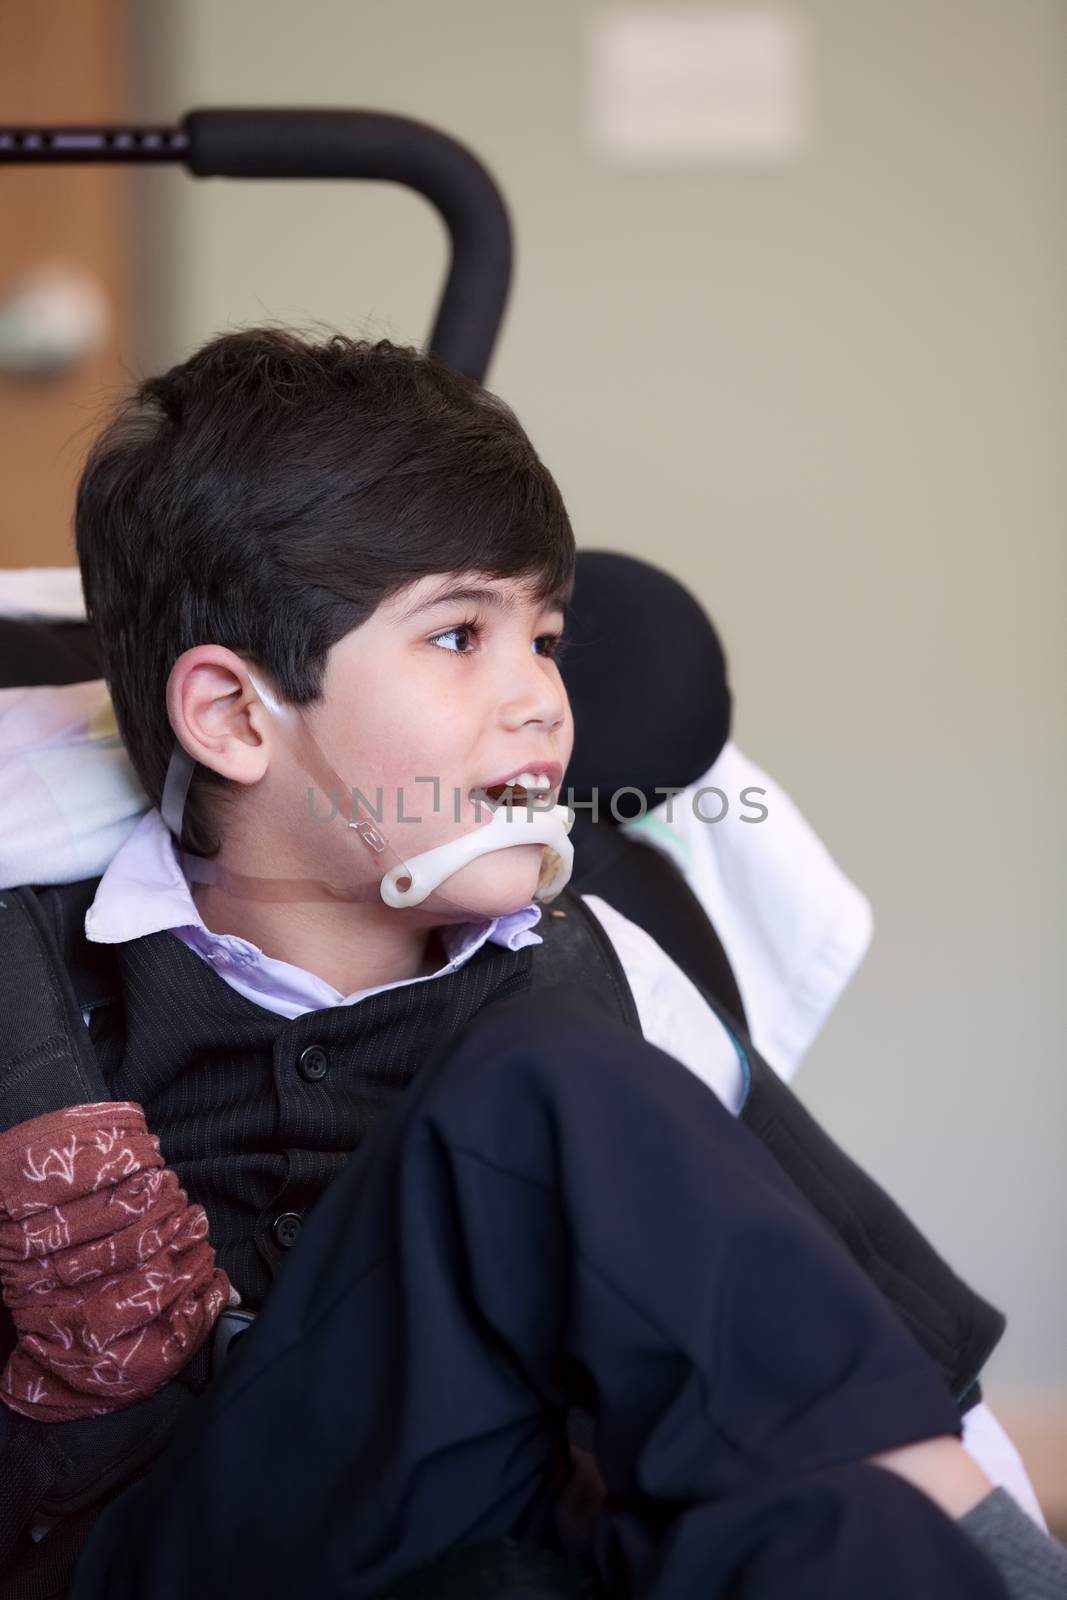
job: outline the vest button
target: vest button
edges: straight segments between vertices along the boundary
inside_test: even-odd
[[[307,1081],[319,1081],[326,1075],[328,1068],[328,1058],[326,1053],[321,1047],[312,1045],[304,1049],[298,1059],[297,1067],[300,1074]]]
[[[271,1230],[274,1241],[280,1248],[289,1249],[295,1244],[299,1236],[302,1224],[301,1216],[293,1211],[280,1214],[275,1220]]]

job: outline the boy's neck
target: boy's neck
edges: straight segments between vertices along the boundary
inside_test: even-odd
[[[436,973],[448,960],[437,930],[418,926],[388,909],[358,905],[273,903],[237,899],[209,885],[197,883],[190,886],[195,906],[209,932],[239,937],[257,946],[265,955],[294,965],[332,985],[343,996]]]

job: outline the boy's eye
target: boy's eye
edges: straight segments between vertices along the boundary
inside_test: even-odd
[[[481,633],[480,625],[474,620],[469,620],[434,636],[430,642],[443,648],[446,652],[455,656],[469,656],[474,654],[474,650],[461,644],[455,649],[440,641],[470,639],[477,640]],[[551,660],[558,660],[565,646],[564,636],[560,634],[543,634],[533,642],[541,647],[538,653]]]
[[[478,632],[477,624],[472,621],[453,627],[433,637],[430,642],[436,645],[451,639],[461,639],[465,636],[476,637]],[[460,647],[454,649],[444,646],[448,653],[456,655],[467,655],[473,653],[468,649]]]

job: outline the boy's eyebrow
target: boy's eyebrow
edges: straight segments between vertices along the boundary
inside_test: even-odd
[[[457,585],[402,612],[399,620],[405,623],[426,611],[448,604],[463,602],[488,604],[510,615],[518,608],[518,603],[514,596],[501,593],[497,590],[477,586]],[[559,593],[546,597],[542,604],[542,609],[557,609],[566,613],[567,608],[565,594]]]

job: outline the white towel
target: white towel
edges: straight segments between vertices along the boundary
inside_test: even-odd
[[[781,786],[729,740],[710,770],[696,783],[641,818],[621,825],[631,837],[656,847],[677,861],[720,937],[738,985],[754,1045],[779,1074],[789,1080],[869,948],[874,923],[870,903],[833,860],[830,853]],[[721,821],[711,822],[724,808],[718,795],[699,796],[698,791],[711,786],[723,791],[729,806]],[[743,790],[761,790],[742,801]]]
[[[149,805],[119,736],[106,684],[100,679],[72,685],[0,690],[0,887],[71,882],[101,874]]]
[[[84,620],[86,615],[79,567],[0,569],[0,616],[28,619]]]

